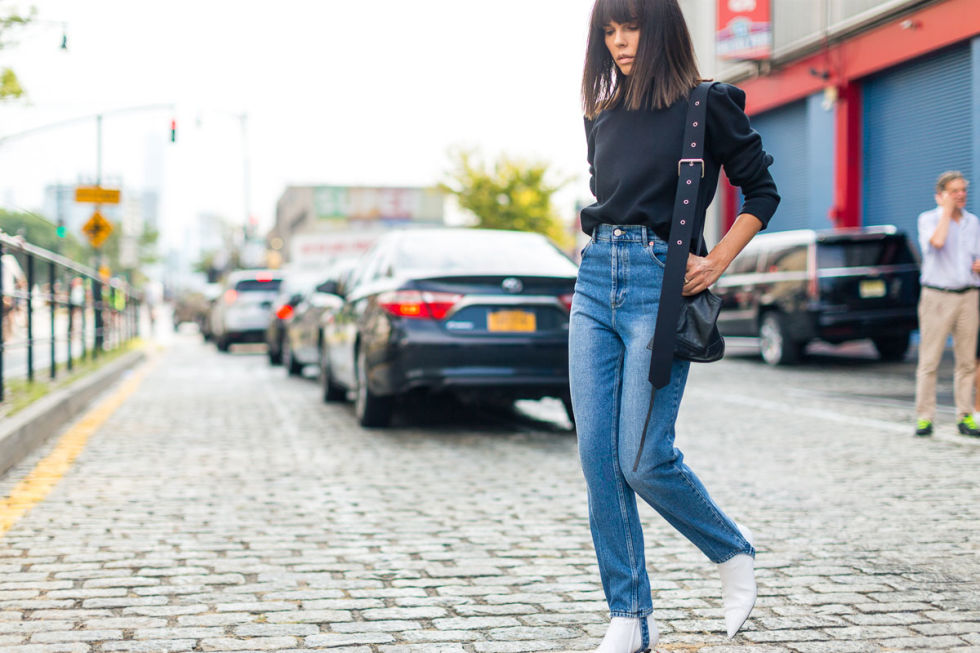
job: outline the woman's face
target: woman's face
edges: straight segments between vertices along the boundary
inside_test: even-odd
[[[640,30],[638,24],[632,22],[628,23],[619,23],[611,21],[604,28],[606,46],[622,74],[628,76],[631,72],[637,51],[640,37]]]

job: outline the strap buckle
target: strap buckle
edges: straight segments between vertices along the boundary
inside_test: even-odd
[[[678,177],[681,173],[681,165],[685,163],[689,165],[693,165],[697,163],[701,165],[701,178],[704,178],[705,171],[704,160],[700,158],[694,158],[690,159],[680,159],[678,162]]]

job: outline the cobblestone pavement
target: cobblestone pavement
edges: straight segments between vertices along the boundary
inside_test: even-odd
[[[390,431],[358,429],[349,406],[321,404],[316,384],[269,367],[260,352],[220,355],[184,336],[158,359],[137,392],[98,431],[56,489],[0,539],[0,650],[13,652],[100,651],[300,651],[324,649],[362,653],[560,651],[593,651],[607,620],[587,525],[583,479],[577,461],[574,433],[550,422],[488,409],[455,411],[433,417],[420,407]],[[899,401],[863,402],[859,397],[905,392],[910,380],[878,364],[817,362],[794,370],[775,370],[737,353],[729,360],[694,370],[680,420],[678,443],[721,505],[757,533],[760,598],[752,619],[732,643],[724,637],[718,579],[712,565],[650,509],[642,510],[656,615],[664,633],[657,650],[706,652],[980,651],[980,512],[976,482],[980,447],[943,425],[935,439],[912,438],[910,406]],[[6,494],[45,452],[41,451],[0,480]],[[558,415],[555,401],[531,406],[533,415]]]

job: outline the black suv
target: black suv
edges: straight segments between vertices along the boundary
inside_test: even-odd
[[[911,332],[917,328],[917,305],[919,293],[919,265],[906,236],[891,226],[828,231],[800,230],[763,234],[755,237],[731,265],[713,289],[723,302],[718,324],[724,335],[759,337],[762,357],[769,365],[790,364],[798,361],[808,341],[818,339],[834,344],[870,337],[883,360],[901,360],[907,353]]]

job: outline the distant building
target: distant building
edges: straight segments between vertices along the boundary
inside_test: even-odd
[[[731,59],[713,58],[707,68],[718,79],[736,84],[747,92],[747,111],[775,161],[771,170],[784,199],[769,229],[838,228],[891,223],[914,235],[917,214],[933,205],[933,181],[945,170],[958,169],[975,182],[980,168],[980,14],[979,0],[812,0],[771,0],[771,50],[767,56],[740,62],[738,48],[751,57],[750,21],[723,26],[724,49],[737,51]],[[737,192],[724,183],[715,204],[720,204],[720,227],[733,222],[739,202]],[[715,0],[713,11],[766,10],[768,0]],[[970,210],[980,212],[975,193],[970,199]]]
[[[335,258],[356,254],[367,248],[379,234],[391,229],[443,225],[445,214],[445,196],[435,188],[409,187],[324,186],[291,186],[284,191],[277,204],[275,225],[266,241],[283,264],[301,265],[312,262],[323,264]]]

